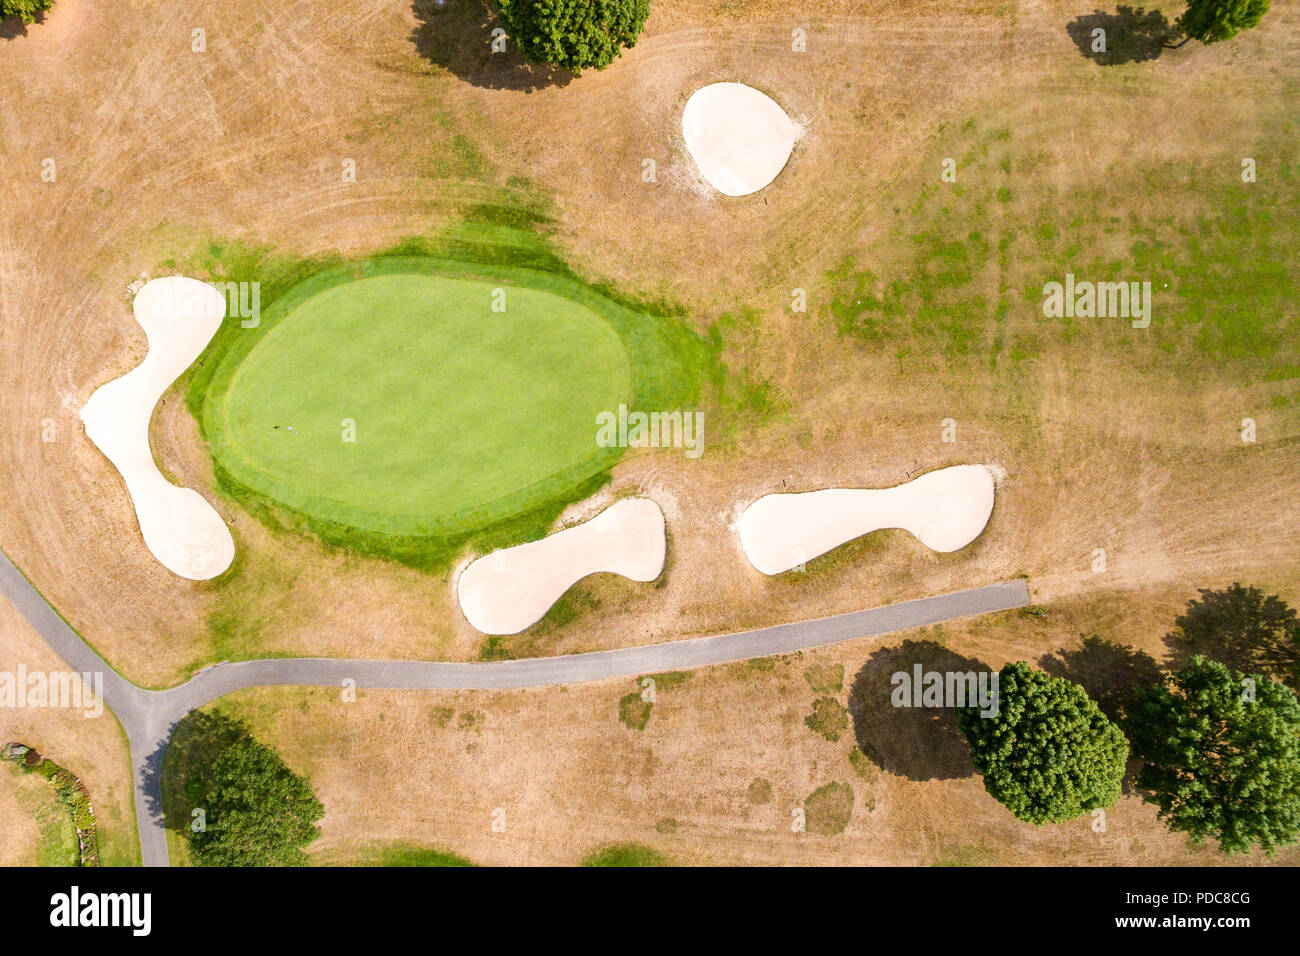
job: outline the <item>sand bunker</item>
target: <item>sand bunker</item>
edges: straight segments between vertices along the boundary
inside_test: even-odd
[[[768,185],[784,168],[800,130],[776,102],[758,91],[739,83],[717,83],[700,88],[690,98],[683,111],[682,126],[686,146],[705,179],[720,192],[730,196],[748,195]]]
[[[862,535],[884,528],[905,528],[932,550],[949,553],[970,544],[985,528],[994,505],[994,475],[983,465],[964,465],[933,471],[909,482],[887,489],[832,489],[800,494],[775,494],[762,497],[747,508],[737,524],[743,549],[755,568],[767,575],[780,574]]]
[[[492,553],[471,563],[458,578],[458,597],[465,616],[476,629],[486,634],[515,634],[541,619],[559,598],[580,579],[595,572],[612,572],[637,581],[653,581],[662,571],[666,554],[665,521],[660,507],[648,498],[629,498],[615,504],[582,525],[556,533],[544,539]]]
[[[157,559],[172,572],[187,579],[204,580],[220,574],[232,563],[235,545],[228,529],[213,507],[196,491],[171,485],[160,473],[152,456],[148,435],[151,415],[162,394],[199,356],[218,329],[227,309],[225,299],[215,288],[192,278],[173,276],[150,281],[140,289],[133,302],[135,316],[148,338],[148,355],[134,370],[94,391],[81,413],[87,435],[121,473],[135,508],[144,542]]]

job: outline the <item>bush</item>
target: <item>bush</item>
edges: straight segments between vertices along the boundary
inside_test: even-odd
[[[1176,21],[1179,28],[1188,36],[1208,44],[1232,38],[1242,30],[1256,27],[1270,7],[1270,0],[1189,0],[1187,9]]]
[[[0,20],[17,17],[25,24],[33,24],[39,16],[50,10],[53,4],[53,0],[0,0]]]
[[[497,0],[507,34],[527,59],[579,73],[588,68],[603,69],[619,55],[624,47],[633,47],[641,32],[649,11],[649,0]]]
[[[180,828],[197,863],[207,866],[238,866],[303,865],[308,861],[303,849],[320,835],[316,822],[325,812],[306,779],[294,773],[275,751],[258,742],[243,723],[220,714],[195,713],[186,718],[181,757],[188,757],[187,765],[179,770],[181,788],[193,806],[206,810],[206,828],[196,833],[188,825],[188,814],[178,820],[173,807],[170,824]],[[164,788],[174,790],[176,785],[164,779]]]
[[[1222,664],[1199,656],[1174,676],[1172,687],[1160,685],[1143,689],[1126,721],[1136,754],[1144,761],[1137,784],[1159,808],[1159,815],[1172,830],[1188,833],[1195,843],[1214,836],[1222,853],[1248,852],[1255,845],[1271,854],[1275,849],[1295,842],[1300,834],[1300,704],[1291,689],[1257,675],[1251,684],[1240,672],[1234,673]]]
[[[958,722],[970,745],[972,763],[983,776],[986,790],[1020,819],[1034,824],[1064,822],[1090,810],[1112,806],[1119,798],[1129,749],[1121,730],[1107,718],[1078,684],[1035,670],[1023,661],[1005,666],[999,675],[997,716],[982,717],[976,707],[961,708]]]

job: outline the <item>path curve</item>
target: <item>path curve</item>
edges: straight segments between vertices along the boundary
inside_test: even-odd
[[[158,776],[170,733],[185,714],[233,691],[256,686],[340,686],[349,678],[360,688],[401,690],[466,689],[491,690],[571,684],[712,665],[785,653],[1029,605],[1028,585],[1021,579],[872,609],[729,634],[563,656],[488,662],[439,662],[293,658],[224,663],[203,670],[185,683],[160,692],[141,689],[118,674],[62,619],[5,554],[0,551],[0,589],[56,653],[78,672],[103,673],[103,700],[125,729],[130,746],[138,829],[144,866],[169,865]]]

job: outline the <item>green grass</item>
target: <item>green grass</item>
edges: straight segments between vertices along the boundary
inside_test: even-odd
[[[217,462],[241,483],[291,509],[365,531],[397,536],[454,536],[534,509],[610,468],[620,452],[595,445],[596,415],[631,400],[631,368],[619,337],[598,313],[567,297],[544,290],[440,275],[446,264],[406,258],[386,261],[357,281],[345,270],[311,280],[308,291],[289,296],[294,304],[234,367],[225,386],[205,401],[204,418]],[[505,292],[506,312],[492,312],[494,287]]]
[[[1300,336],[1300,279],[1289,261],[1300,240],[1300,167],[1284,161],[1274,165],[1252,185],[1222,171],[1237,165],[1215,154],[1191,169],[1184,162],[1145,166],[1099,187],[1082,187],[1039,195],[1010,188],[1011,169],[1023,161],[1027,145],[1004,131],[981,129],[972,121],[961,134],[973,143],[961,163],[961,188],[930,183],[899,191],[900,214],[888,233],[860,258],[846,257],[827,272],[830,318],[841,333],[876,351],[892,351],[902,366],[932,368],[939,361],[950,379],[984,364],[996,379],[1011,385],[1021,382],[1021,364],[1072,347],[1091,357],[1102,350],[1139,372],[1155,365],[1199,372],[1211,366],[1220,381],[1250,384],[1294,368]],[[1090,281],[1142,280],[1152,282],[1152,327],[1134,331],[1124,319],[1043,319],[1043,283],[1063,280],[1067,271]],[[1297,124],[1289,117],[1279,132],[1279,143],[1293,142]],[[1276,155],[1280,149],[1260,142],[1251,155]],[[940,156],[959,145],[947,139],[938,147]]]
[[[992,863],[994,856],[993,851],[983,843],[970,843],[959,845],[949,849],[940,854],[931,865],[937,867],[986,867]]]
[[[447,851],[398,842],[366,849],[358,854],[355,862],[347,865],[389,867],[473,867],[478,865],[457,854]]]
[[[620,403],[644,410],[698,409],[722,391],[721,342],[691,331],[681,315],[586,284],[568,271],[531,226],[535,213],[505,203],[485,206],[430,240],[411,240],[375,258],[357,261],[279,257],[270,252],[212,242],[204,262],[213,278],[261,282],[263,308],[256,329],[228,319],[185,382],[186,399],[212,449],[221,490],[273,527],[314,534],[331,544],[429,569],[445,569],[466,541],[487,549],[541,537],[564,506],[597,491],[624,450],[596,446],[596,412],[615,410]],[[493,289],[505,289],[506,312],[491,311]],[[355,423],[355,442],[345,441],[345,418]]]
[[[19,802],[35,821],[41,832],[32,865],[43,867],[79,867],[80,855],[76,832],[67,808],[61,802],[56,792],[34,773],[26,773],[16,764],[8,763],[6,773],[11,776],[10,782],[17,793]]]
[[[622,843],[599,848],[590,853],[582,862],[583,867],[659,867],[671,865],[669,859],[655,849],[639,843]]]

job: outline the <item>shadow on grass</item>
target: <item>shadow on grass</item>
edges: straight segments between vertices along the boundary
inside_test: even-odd
[[[553,86],[565,86],[574,78],[572,72],[529,62],[520,55],[512,42],[506,41],[506,52],[492,52],[493,30],[503,27],[493,5],[487,0],[414,0],[412,8],[418,22],[410,38],[421,56],[474,86],[529,92]]]
[[[1081,644],[1078,648],[1060,650],[1042,657],[1038,664],[1044,672],[1080,684],[1108,718],[1119,723],[1138,689],[1144,686],[1163,683],[1165,676],[1158,662],[1148,654],[1096,636],[1081,636]]]
[[[17,15],[6,19],[0,19],[0,40],[9,40],[21,36],[26,36],[28,32],[27,25]],[[36,19],[36,24],[43,23],[44,15],[40,14]]]
[[[161,804],[159,808],[165,828],[183,833],[187,832],[192,822],[192,813],[207,791],[208,777],[218,756],[237,741],[250,735],[248,729],[241,723],[224,715],[193,711],[176,724],[166,747],[159,755],[159,764],[156,769]]]
[[[1079,17],[1067,24],[1066,31],[1084,56],[1103,66],[1154,60],[1171,47],[1170,40],[1179,34],[1177,28],[1159,11],[1120,5],[1113,14],[1098,11]],[[1104,50],[1095,49],[1101,39],[1095,34],[1096,29],[1104,31]]]
[[[989,670],[982,662],[959,655],[932,641],[909,640],[896,647],[881,649],[873,653],[853,679],[848,704],[853,723],[853,730],[859,748],[883,770],[918,781],[970,777],[974,772],[967,743],[959,728],[955,708],[895,707],[891,699],[893,688],[892,675],[898,672],[906,673],[910,682],[915,664],[920,664],[925,672],[977,672]]]
[[[1098,637],[1081,635],[1081,644],[1078,648],[1060,650],[1042,657],[1038,665],[1047,673],[1081,685],[1107,717],[1122,727],[1125,710],[1131,705],[1138,690],[1142,687],[1164,683],[1165,675],[1158,662],[1147,653]],[[1124,794],[1133,794],[1141,762],[1130,753],[1122,785]]]

